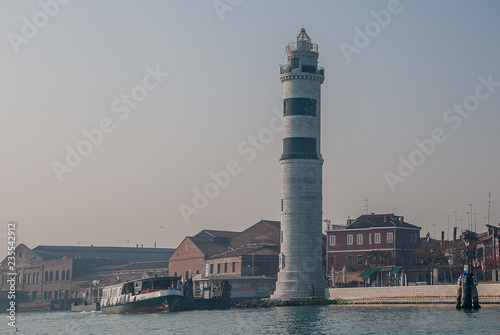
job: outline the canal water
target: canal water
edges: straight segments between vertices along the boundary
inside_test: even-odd
[[[45,334],[83,334],[87,335],[94,334],[224,334],[262,334],[266,335],[283,334],[451,334],[500,334],[500,305],[485,305],[479,311],[470,311],[456,310],[454,305],[328,305],[318,306],[232,309],[223,311],[197,311],[155,314],[125,315],[105,315],[101,313],[78,313],[62,312],[40,313],[26,313],[17,315],[18,334],[40,335]],[[5,313],[0,328],[0,334],[16,334],[7,324]]]

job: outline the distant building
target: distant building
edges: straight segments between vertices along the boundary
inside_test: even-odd
[[[163,261],[165,267],[165,262],[175,249],[163,248],[100,247],[72,246],[41,246],[31,249],[23,244],[16,246],[16,259],[14,272],[10,269],[7,256],[0,264],[0,270],[1,276],[0,291],[9,291],[8,280],[13,272],[17,278],[17,290],[27,292],[30,301],[51,300],[86,297],[90,295],[89,289],[91,280],[95,280],[100,275],[107,274],[121,270],[129,272],[133,269],[126,270],[127,267],[133,267],[136,272],[142,272],[138,268],[143,264],[146,270],[151,269],[151,265],[145,261],[158,262]]]
[[[231,240],[231,246],[233,249],[248,245],[262,243],[279,246],[280,242],[280,221],[261,220],[247,229],[235,236]]]
[[[420,246],[420,232],[421,228],[404,221],[404,217],[391,214],[369,214],[360,216],[354,220],[349,220],[347,225],[342,228],[335,226],[331,226],[327,233],[327,273],[331,273],[333,267],[338,272],[345,266],[348,271],[358,271],[373,267],[388,265],[401,265],[408,264],[411,253]]]
[[[194,236],[185,238],[173,253],[169,260],[169,270],[171,275],[177,275],[186,278],[194,277],[198,278],[225,277],[233,277],[254,275],[276,276],[278,271],[278,262],[280,230],[280,221],[262,220],[241,232],[210,230],[204,230]]]
[[[186,237],[175,250],[169,259],[169,271],[170,275],[178,276],[186,279],[194,276],[198,274],[202,274],[204,269],[204,261],[213,255],[231,250],[231,238],[240,233],[238,232],[214,230],[203,230],[194,236]]]
[[[256,276],[276,276],[278,271],[278,261],[279,247],[275,245],[250,245],[218,254],[212,256],[205,261],[205,271],[204,276],[209,278],[212,277],[233,277]]]
[[[500,226],[487,225],[487,231],[477,235],[477,252],[478,260],[483,279],[486,280],[491,280],[495,282],[500,282]]]

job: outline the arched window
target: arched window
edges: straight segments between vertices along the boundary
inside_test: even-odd
[[[69,268],[66,272],[66,280],[70,280],[70,271]]]
[[[49,277],[49,281],[53,281],[53,271],[50,271]]]
[[[59,281],[59,272],[60,271],[56,270],[55,275],[55,281]]]
[[[64,281],[65,279],[65,270],[62,270],[61,275],[61,281]]]
[[[37,272],[36,277],[36,282],[39,283],[39,274],[41,273]]]
[[[45,274],[45,282],[47,282],[49,277],[48,276],[48,271],[46,271]]]
[[[30,283],[31,279],[31,273],[29,273],[27,279],[27,283]]]

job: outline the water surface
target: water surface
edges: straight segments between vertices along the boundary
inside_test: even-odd
[[[62,312],[40,313],[22,313],[17,315],[18,334],[87,334],[224,334],[374,334],[500,334],[500,305],[484,305],[479,311],[468,311],[456,310],[454,305],[337,305],[317,306],[233,309],[222,311],[197,311],[153,314],[105,315],[101,313],[78,313]],[[4,313],[0,327],[0,334],[12,334],[12,329],[8,325]]]

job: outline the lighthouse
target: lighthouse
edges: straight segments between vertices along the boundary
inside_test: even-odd
[[[280,67],[280,79],[283,84],[283,116],[284,120],[283,139],[283,152],[280,159],[281,175],[281,221],[279,267],[276,289],[272,297],[276,299],[292,299],[312,297],[324,298],[326,283],[323,263],[322,234],[322,169],[323,161],[320,151],[321,99],[321,85],[324,80],[324,69],[318,66],[318,46],[312,42],[303,28],[298,36],[286,46],[287,64]]]

